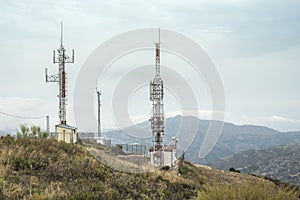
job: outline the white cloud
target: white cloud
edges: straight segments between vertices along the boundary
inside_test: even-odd
[[[286,118],[279,116],[276,115],[272,116],[269,118],[266,119],[269,120],[271,122],[287,123],[297,124],[300,125],[300,120],[290,119],[291,118]],[[300,127],[299,128],[300,130]]]

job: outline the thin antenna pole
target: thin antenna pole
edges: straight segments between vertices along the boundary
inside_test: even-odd
[[[160,42],[160,27],[158,31],[159,31],[159,44]]]
[[[101,107],[101,89],[100,92],[97,88],[96,91],[97,91],[98,105],[98,137],[101,137],[102,136],[101,131],[101,112],[100,114],[101,110],[100,111]]]
[[[155,43],[156,49],[156,77],[160,77],[160,29],[159,27],[158,32],[159,42],[157,43]]]
[[[46,130],[49,135],[50,133],[50,123],[49,116],[46,116]]]
[[[61,39],[60,37],[61,41],[61,48],[63,45],[63,21],[61,21]]]

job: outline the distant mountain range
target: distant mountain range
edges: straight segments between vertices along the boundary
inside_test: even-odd
[[[188,133],[193,132],[195,127],[199,124],[199,129],[189,148],[185,151],[185,159],[197,164],[208,164],[215,160],[225,156],[231,155],[238,152],[250,149],[264,149],[273,146],[300,143],[300,131],[296,132],[280,132],[273,129],[261,126],[245,125],[240,126],[225,122],[223,129],[218,141],[212,150],[204,159],[200,159],[198,155],[206,132],[211,121],[209,120],[201,120],[195,117],[189,116],[178,116],[166,119],[165,126],[165,137],[166,143],[172,143],[171,138],[177,133],[180,137],[178,138],[184,139],[184,136]],[[105,135],[109,138],[111,138],[113,143],[141,143],[150,146],[152,139],[149,126],[150,122],[146,121],[137,125],[140,128],[133,127],[129,127],[121,131],[118,130],[106,132]],[[125,133],[128,131],[137,135],[148,135],[148,138],[138,138],[130,136]],[[181,124],[182,120],[186,123]]]
[[[267,149],[263,149],[255,150],[253,149],[240,152],[233,155],[224,157],[218,160],[212,162],[211,165],[219,169],[227,170],[232,167],[239,170],[243,173],[250,173],[263,175],[283,181],[289,182],[296,185],[300,185],[300,144],[294,144],[292,145],[284,145],[273,147]]]
[[[195,164],[203,164],[225,170],[229,170],[230,167],[234,167],[245,173],[253,173],[263,175],[283,181],[287,181],[293,184],[300,185],[300,131],[294,132],[280,132],[273,129],[261,126],[249,125],[235,125],[231,123],[225,123],[218,141],[209,154],[203,159],[199,159],[199,151],[204,139],[205,134],[211,121],[207,120],[201,120],[195,117],[187,116],[178,116],[166,119],[165,126],[165,139],[166,143],[172,142],[171,138],[177,133],[180,139],[179,144],[184,137],[188,137],[191,132],[195,131],[195,127],[199,126],[198,130],[190,146],[185,152],[185,159]],[[138,124],[138,127],[133,126],[127,128],[122,131],[117,130],[106,132],[105,135],[112,139],[112,143],[139,143],[144,144],[150,147],[152,139],[149,125],[151,124],[148,121]],[[148,138],[138,138],[127,135],[128,132],[138,135],[148,135]],[[183,121],[186,123],[181,123]]]

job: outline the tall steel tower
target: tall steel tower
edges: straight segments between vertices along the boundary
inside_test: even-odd
[[[160,76],[160,43],[161,45],[160,38],[160,29],[159,31],[159,42],[154,44],[156,48],[155,67],[156,71],[154,79],[150,82],[150,99],[152,102],[152,116],[150,119],[151,123],[151,127],[153,138],[153,148],[152,146],[154,165],[158,167],[164,165],[164,120],[163,97],[164,94],[163,89],[163,81],[161,77]]]
[[[61,38],[60,45],[59,49],[55,50],[53,50],[53,62],[54,64],[58,63],[58,74],[48,76],[47,71],[47,67],[45,70],[46,82],[57,82],[59,86],[59,96],[58,94],[59,100],[59,119],[61,124],[65,124],[66,126],[66,114],[67,94],[67,74],[65,68],[65,64],[68,63],[74,63],[74,48],[72,51],[72,57],[70,57],[66,54],[66,50],[63,45],[63,24],[61,21]],[[56,55],[56,51],[58,55],[57,57]]]

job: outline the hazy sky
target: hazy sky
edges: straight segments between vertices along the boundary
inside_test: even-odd
[[[126,1],[87,1],[79,0],[57,1],[23,1],[19,0],[11,1],[0,0],[0,66],[0,111],[25,116],[31,116],[50,115],[52,130],[57,120],[57,100],[56,96],[58,92],[56,84],[45,83],[44,76],[44,68],[49,68],[49,74],[55,74],[58,67],[52,64],[52,50],[59,46],[59,36],[60,20],[64,21],[64,42],[67,49],[75,49],[75,65],[67,65],[69,84],[69,101],[67,117],[71,124],[75,124],[73,117],[72,101],[75,82],[81,66],[91,52],[101,43],[122,32],[145,27],[159,27],[172,30],[187,35],[203,47],[214,62],[219,72],[224,84],[226,98],[226,120],[238,124],[253,124],[264,125],[283,131],[300,130],[300,86],[298,77],[300,73],[300,1],[296,0],[261,1],[231,0],[189,1],[185,0],[153,1],[130,0]],[[21,120],[14,118],[0,115],[0,130],[16,127],[20,123],[36,123],[45,127],[44,119],[36,120]],[[147,111],[140,120],[146,119],[150,108],[150,103],[147,96],[143,109],[134,103],[129,105],[129,111],[136,120],[142,115],[141,110]],[[110,118],[109,98],[105,96],[103,90],[103,127],[114,127],[113,122]],[[203,118],[207,118],[210,111],[210,105],[206,96],[200,104]],[[171,103],[166,108],[169,117],[176,112],[176,106]],[[134,56],[128,56],[123,62],[130,63]],[[174,102],[173,97],[169,97],[169,102]],[[137,95],[144,93],[140,90]],[[153,56],[150,51],[149,57]]]

